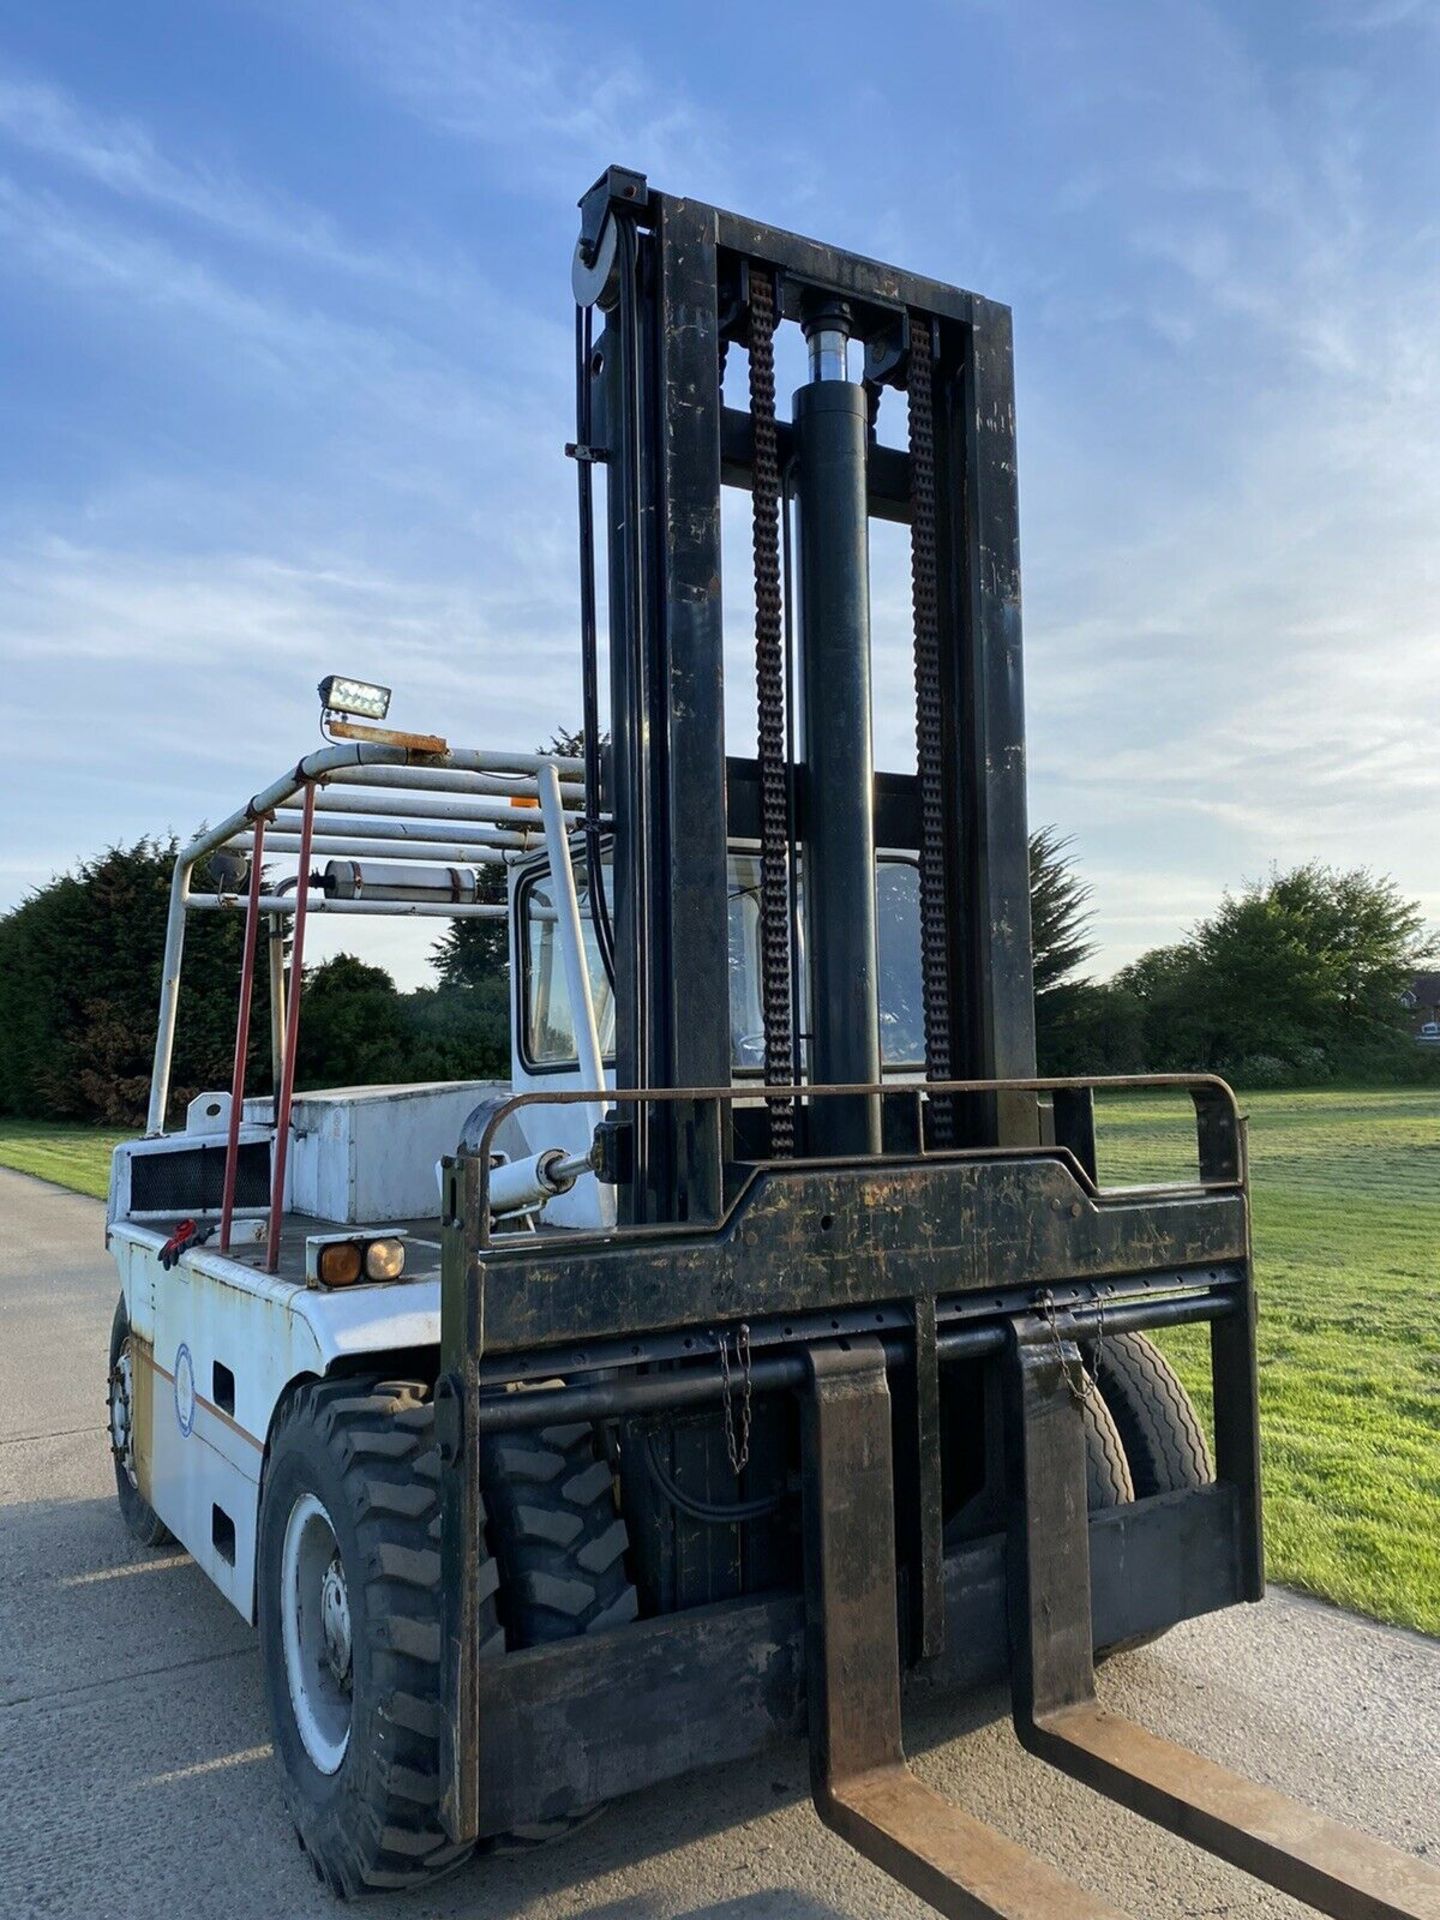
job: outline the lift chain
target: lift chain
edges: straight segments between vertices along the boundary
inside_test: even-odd
[[[789,819],[785,716],[786,693],[782,617],[780,541],[780,483],[774,373],[775,284],[770,272],[752,263],[749,276],[749,379],[754,448],[752,497],[761,861],[760,904],[760,962],[765,1081],[772,1085],[794,1085],[789,882]],[[769,1101],[772,1155],[789,1158],[794,1152],[794,1103],[788,1100]]]
[[[946,924],[944,791],[934,415],[934,366],[929,315],[910,313],[908,404],[911,471],[911,545],[917,762],[920,822],[919,847],[919,894],[923,999],[927,1077],[934,1082],[954,1078],[952,1068],[949,983],[951,960]],[[935,1144],[954,1144],[953,1101],[944,1099],[933,1102]]]
[[[748,1462],[750,1450],[753,1388],[749,1325],[741,1322],[735,1337],[735,1363],[741,1373],[742,1393],[737,1432],[733,1403],[733,1387],[728,1334],[723,1330],[717,1334],[722,1376],[723,1425],[728,1457],[734,1475],[738,1479]]]

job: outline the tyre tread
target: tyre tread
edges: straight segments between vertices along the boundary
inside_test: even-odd
[[[481,1442],[480,1472],[501,1580],[502,1604],[511,1646],[523,1647],[603,1631],[635,1620],[639,1608],[625,1564],[629,1535],[615,1503],[613,1477],[589,1423],[569,1423],[541,1429],[515,1429]],[[518,1826],[493,1844],[499,1853],[527,1852],[560,1840],[595,1818],[603,1803],[596,1803]]]
[[[1142,1333],[1132,1332],[1105,1337],[1096,1356],[1097,1375],[1125,1449],[1137,1499],[1156,1494],[1193,1490],[1209,1484],[1214,1477],[1206,1438],[1188,1394],[1161,1353]]]
[[[175,1536],[135,1486],[131,1484],[120,1461],[117,1457],[114,1463],[118,1506],[127,1529],[138,1543],[148,1548],[158,1548],[175,1543]],[[131,1329],[123,1293],[118,1299],[112,1322],[107,1380],[106,1413],[107,1438],[110,1430],[109,1380],[117,1365]]]
[[[624,1565],[629,1543],[624,1520],[616,1510],[611,1466],[597,1448],[594,1431],[587,1422],[536,1429],[514,1429],[481,1445],[481,1481],[489,1510],[511,1645],[526,1646],[600,1630],[636,1616],[635,1592]]]
[[[1080,1403],[1085,1432],[1085,1463],[1087,1487],[1087,1508],[1094,1510],[1131,1503],[1135,1497],[1135,1491],[1122,1439],[1108,1404],[1100,1391],[1092,1389]]]

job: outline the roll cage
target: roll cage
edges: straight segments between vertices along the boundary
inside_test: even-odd
[[[613,1079],[614,1000],[595,934],[582,841],[582,760],[475,749],[426,753],[358,741],[318,749],[215,826],[196,836],[176,857],[170,897],[146,1138],[164,1137],[188,916],[199,911],[236,914],[245,925],[219,1249],[227,1251],[234,1208],[255,975],[264,925],[268,958],[274,1134],[267,1266],[276,1269],[307,932],[311,916],[509,920],[514,980],[512,1051],[518,1085],[545,1076],[594,1091]],[[886,1069],[902,1075],[922,1070],[918,903],[914,855],[883,850],[876,859],[882,935],[881,999]],[[730,850],[729,977],[733,1073],[738,1082],[760,1075],[763,1057],[758,948],[759,852],[743,837]],[[203,867],[213,854],[223,856],[210,888]],[[503,896],[485,875],[506,873]]]

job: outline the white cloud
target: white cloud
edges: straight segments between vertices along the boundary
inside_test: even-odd
[[[1440,907],[1434,824],[1440,816],[1440,587],[1432,531],[1440,519],[1440,250],[1435,226],[1408,223],[1395,205],[1399,154],[1387,134],[1386,103],[1352,71],[1263,67],[1218,9],[1163,7],[1154,19],[1159,45],[1145,48],[1149,92],[1120,49],[1113,69],[1097,46],[1087,112],[1123,128],[1107,146],[1112,202],[1132,248],[1131,300],[1166,346],[1159,355],[1128,325],[1107,346],[1133,370],[1133,388],[1097,386],[1092,406],[1072,406],[1052,376],[1043,525],[1026,517],[1028,682],[1031,717],[1032,818],[1063,822],[1095,887],[1103,971],[1185,931],[1228,884],[1309,857],[1391,871],[1432,917]],[[1084,350],[1070,362],[1082,383],[1092,371]]]
[[[1432,29],[1440,27],[1440,4],[1435,0],[1331,0],[1326,10],[1327,24],[1338,33],[1379,33],[1414,24]]]
[[[1402,180],[1378,68],[1337,71],[1342,17],[1279,61],[1249,18],[1202,4],[1120,7],[1057,39],[1053,12],[993,8],[991,26],[1017,43],[1027,110],[981,169],[955,135],[916,119],[908,154],[935,191],[894,193],[886,162],[832,172],[746,99],[719,113],[668,52],[552,8],[540,22],[486,3],[313,0],[285,11],[332,60],[458,151],[486,207],[473,246],[505,296],[467,299],[464,326],[416,326],[343,273],[406,283],[407,262],[357,244],[342,221],[36,80],[0,80],[0,134],[32,175],[0,181],[0,228],[11,266],[127,342],[136,366],[174,368],[262,424],[249,455],[177,476],[143,435],[67,509],[30,510],[0,535],[0,643],[27,780],[54,768],[77,853],[93,847],[95,820],[187,826],[311,737],[310,683],[332,666],[396,680],[409,718],[528,745],[574,713],[572,490],[562,462],[570,370],[562,235],[543,313],[517,306],[511,257],[535,271],[535,226],[562,228],[575,192],[605,161],[639,159],[661,182],[777,218],[802,207],[806,229],[1017,296],[1033,815],[1075,833],[1111,963],[1184,931],[1229,882],[1309,855],[1388,868],[1437,911],[1433,822],[1440,807],[1440,608],[1433,550],[1440,509],[1440,269],[1434,220],[1406,217]],[[877,679],[886,756],[912,752],[904,649],[892,646]],[[878,76],[857,86],[877,148],[908,107]],[[906,617],[907,584],[888,549],[875,596],[892,641]],[[451,267],[414,261],[416,298],[432,318],[446,309]],[[1411,32],[1423,10],[1378,0],[1351,24]],[[1017,221],[996,179],[1013,171],[1027,200]],[[731,608],[743,710],[746,621]],[[275,257],[256,275],[226,238]]]
[[[344,274],[389,280],[420,296],[477,299],[481,289],[473,271],[456,260],[423,261],[407,249],[364,248],[347,237],[334,217],[275,187],[260,193],[231,166],[223,167],[192,157],[180,162],[162,151],[147,128],[139,122],[94,111],[66,89],[0,66],[0,140],[137,206],[183,217],[226,238]]]
[[[579,699],[568,590],[526,580],[522,607],[513,578],[488,591],[468,577],[385,576],[343,557],[280,561],[270,554],[135,555],[51,541],[30,556],[0,565],[0,657],[3,664],[5,761],[0,783],[0,894],[7,902],[105,844],[169,832],[188,837],[203,819],[221,818],[319,741],[315,687],[325,671],[344,670],[393,684],[395,723],[440,731],[456,744],[532,749],[574,718]],[[431,928],[390,942],[383,953],[407,985],[419,981]]]
[[[422,0],[399,11],[379,0],[327,0],[306,10],[309,24],[333,49],[433,126],[491,149],[496,169],[509,183],[539,194],[575,197],[578,176],[639,153],[646,164],[677,179],[713,183],[726,147],[722,117],[699,106],[684,88],[659,82],[635,51],[607,40],[586,21],[572,30],[556,27],[532,10],[522,13],[482,0]]]
[[[131,688],[121,705],[128,732],[153,710],[156,734],[169,733],[169,713],[215,694],[224,695],[223,724],[210,739],[204,719],[177,743],[178,752],[243,759],[246,739],[270,730],[252,702],[263,700],[276,719],[312,715],[312,681],[336,666],[362,675],[405,668],[403,697],[416,723],[432,724],[438,715],[412,711],[427,700],[453,714],[503,712],[528,732],[563,720],[547,690],[570,643],[570,597],[563,582],[525,581],[521,601],[513,578],[485,590],[467,575],[444,579],[381,574],[352,558],[280,559],[274,554],[129,554],[50,539],[29,556],[0,563],[0,623],[12,692],[25,676],[66,660],[75,668],[77,695],[107,682]],[[27,730],[11,747],[21,757],[48,757],[56,743]],[[516,608],[522,616],[526,642],[517,645]],[[61,700],[54,718],[61,734],[67,727]],[[164,694],[149,675],[163,676]]]
[[[180,351],[209,359],[215,378],[228,382],[238,377],[282,385],[303,403],[317,393],[340,393],[348,411],[360,418],[367,407],[467,441],[495,431],[501,415],[520,408],[514,385],[480,384],[472,364],[460,364],[406,332],[380,322],[365,325],[293,296],[256,291],[166,241],[70,202],[64,196],[0,174],[0,234],[10,245],[12,271],[22,267],[66,290],[113,301],[131,327],[149,314],[169,323]],[[531,322],[540,344],[534,360],[538,367],[564,368],[570,350],[568,329],[541,319]],[[474,329],[477,344],[499,326],[481,307]],[[564,372],[540,377],[563,386]],[[244,355],[243,370],[233,363],[237,350]]]
[[[641,51],[641,35],[610,32],[604,21],[578,8],[505,5],[498,0],[418,0],[400,9],[383,0],[308,0],[282,9],[287,28],[301,27],[335,59],[434,131],[483,151],[490,189],[565,210],[608,164],[638,165],[657,185],[715,203],[795,220],[818,204],[834,230],[833,166],[828,137],[820,150],[803,125],[772,117],[754,139],[745,103],[710,104],[715,90],[698,64]],[[874,198],[875,217],[884,220],[889,202],[883,193]]]

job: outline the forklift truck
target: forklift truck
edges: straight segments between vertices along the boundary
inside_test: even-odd
[[[957,1692],[1007,1676],[1017,1734],[1033,1754],[1339,1920],[1440,1920],[1437,1871],[1174,1746],[1097,1705],[1095,1654],[1263,1592],[1255,1330],[1243,1125],[1228,1086],[1210,1076],[1046,1080],[1034,1065],[1010,314],[987,299],[651,189],[643,175],[612,167],[584,197],[574,263],[584,756],[497,755],[385,729],[385,690],[324,682],[330,741],[183,852],[175,870],[148,1138],[117,1149],[108,1226],[123,1281],[111,1352],[111,1431],[122,1510],[141,1539],[178,1536],[259,1630],[277,1754],[300,1843],[337,1894],[420,1883],[481,1847],[552,1838],[606,1800],[805,1732],[820,1818],[943,1914],[1085,1920],[1114,1911],[917,1781],[901,1744],[903,1676]],[[514,1066],[508,1084],[294,1091],[306,919],[325,912],[509,918]],[[186,916],[199,909],[244,913],[244,958],[232,1088],[192,1101],[183,1132],[165,1132]],[[910,529],[916,771],[877,774],[872,751],[869,521]],[[1095,1094],[1165,1088],[1194,1105],[1195,1169],[1178,1183],[1117,1190],[1099,1178]],[[758,753],[725,753],[721,486],[751,494]],[[1207,1326],[1213,1376],[1213,1459],[1186,1395],[1146,1334]],[[275,1095],[246,1098],[250,1012],[265,927]],[[803,337],[808,373],[785,420],[776,405],[776,337]],[[596,520],[606,541],[606,647],[596,594]],[[506,904],[479,881],[505,868]]]

